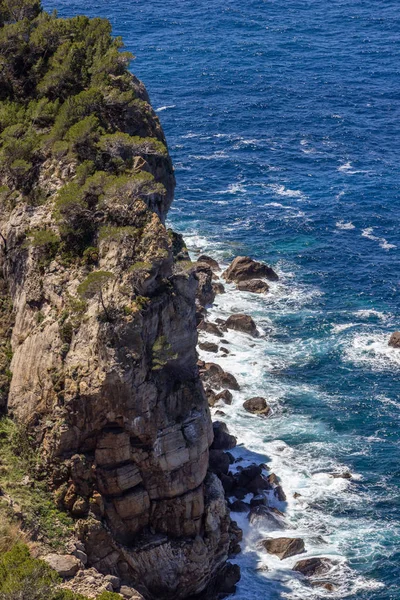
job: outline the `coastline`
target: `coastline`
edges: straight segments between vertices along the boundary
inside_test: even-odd
[[[350,472],[345,464],[332,461],[313,474],[313,485],[306,481],[315,467],[296,473],[296,452],[293,447],[280,439],[279,432],[274,432],[276,422],[285,418],[286,409],[278,395],[267,393],[263,381],[265,371],[279,382],[279,368],[274,362],[273,340],[269,341],[272,325],[265,313],[265,303],[287,290],[288,280],[282,272],[277,282],[267,281],[271,289],[264,295],[239,290],[234,283],[227,283],[221,276],[231,262],[211,252],[210,257],[219,259],[220,270],[213,269],[213,282],[224,286],[226,293],[218,294],[208,307],[203,321],[221,326],[234,313],[245,313],[254,317],[257,327],[257,336],[224,328],[222,340],[200,326],[198,347],[199,363],[215,363],[238,381],[240,389],[232,391],[232,401],[227,404],[213,397],[210,408],[212,419],[227,425],[229,433],[237,437],[236,447],[227,450],[233,459],[228,472],[236,478],[242,470],[255,465],[262,465],[264,479],[273,481],[274,485],[263,491],[267,507],[277,515],[277,520],[252,517],[255,495],[249,493],[241,500],[248,503],[247,511],[232,491],[226,494],[232,517],[243,531],[240,554],[230,560],[241,567],[241,579],[233,597],[238,600],[255,600],[267,591],[272,599],[279,598],[301,599],[306,596],[311,599],[326,598],[342,598],[350,596],[360,589],[376,589],[381,587],[380,582],[365,579],[349,567],[347,558],[325,534],[331,533],[322,522],[315,522],[315,513],[321,510],[318,501],[329,495],[357,494],[356,486],[359,475]],[[282,560],[264,549],[263,539],[290,538],[304,540],[304,549]],[[266,397],[270,412],[266,416],[251,414],[242,408],[244,400],[254,397]],[[298,561],[308,561],[320,558],[325,566],[311,576],[295,570]],[[194,262],[205,250],[201,248],[188,248]],[[320,495],[315,494],[315,483],[320,489]],[[215,353],[215,345],[221,343],[219,349]],[[207,345],[212,345],[212,351],[208,351]],[[277,483],[281,491],[276,493]],[[303,423],[307,427],[313,424]]]

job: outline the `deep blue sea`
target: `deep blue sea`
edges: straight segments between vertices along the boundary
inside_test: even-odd
[[[400,352],[386,346],[391,332],[400,328],[399,294],[400,278],[400,5],[398,0],[270,0],[195,0],[81,0],[46,0],[46,9],[57,8],[61,17],[82,14],[107,17],[136,57],[131,69],[145,82],[167,136],[176,171],[177,191],[169,222],[185,236],[192,252],[204,251],[224,261],[245,253],[275,266],[281,278],[264,298],[230,289],[218,298],[210,316],[226,316],[233,311],[251,312],[263,334],[252,346],[244,336],[228,337],[232,354],[219,362],[237,375],[243,389],[225,410],[228,424],[244,444],[235,451],[247,460],[261,456],[281,478],[289,500],[285,506],[287,534],[304,537],[308,554],[335,557],[340,562],[330,577],[336,586],[334,593],[308,587],[291,570],[296,558],[279,561],[257,549],[259,535],[283,533],[248,529],[244,517],[245,539],[241,556],[242,579],[235,600],[340,598],[400,600],[400,538]],[[241,409],[242,399],[256,394],[266,396],[274,412],[268,421],[249,416]],[[352,480],[332,478],[330,472],[351,471]],[[255,570],[265,564],[269,571]]]

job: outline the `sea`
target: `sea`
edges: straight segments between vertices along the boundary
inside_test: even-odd
[[[45,8],[64,16],[84,14],[109,18],[116,36],[122,36],[127,49],[135,54],[131,69],[145,83],[165,131],[177,176],[176,198],[169,214],[169,225],[184,235],[193,257],[205,252],[226,265],[237,255],[247,255],[272,265],[280,277],[265,297],[240,291],[228,284],[209,312],[210,321],[239,311],[252,315],[261,334],[255,339],[231,331],[225,335],[231,353],[226,357],[200,352],[201,358],[218,362],[237,377],[241,387],[222,416],[240,443],[233,452],[242,464],[265,462],[281,479],[288,501],[275,504],[285,515],[285,530],[249,525],[245,514],[231,514],[245,528],[241,554],[236,559],[243,575],[233,600],[262,600],[338,598],[400,600],[400,351],[387,346],[390,334],[400,327],[399,295],[400,279],[400,4],[398,0],[212,0],[44,0]],[[297,559],[326,555],[336,563],[327,579],[335,584],[333,591],[312,587],[292,569]],[[306,553],[282,561],[259,548],[260,538],[283,536],[304,538]],[[265,396],[273,411],[267,420],[249,414],[241,406],[246,397]],[[331,476],[351,472],[351,479]]]

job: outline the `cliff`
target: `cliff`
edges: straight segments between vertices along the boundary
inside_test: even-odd
[[[197,368],[195,298],[197,282],[178,237],[164,228],[175,185],[174,173],[161,125],[151,107],[144,85],[127,71],[130,56],[120,51],[121,41],[112,39],[107,21],[82,17],[65,20],[43,13],[35,1],[0,5],[0,52],[3,68],[0,74],[0,215],[1,251],[0,324],[4,337],[0,349],[0,405],[29,435],[30,442],[40,455],[40,472],[61,509],[74,517],[76,534],[84,544],[89,564],[104,573],[112,573],[138,588],[147,598],[184,598],[204,592],[228,558],[230,520],[220,480],[207,471],[213,433],[209,410]]]

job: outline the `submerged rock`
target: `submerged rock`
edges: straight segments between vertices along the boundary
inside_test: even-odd
[[[323,557],[312,557],[314,558],[309,558],[298,561],[293,568],[293,570],[297,571],[308,577],[316,575],[320,575],[325,574],[331,569],[334,564],[330,559]]]
[[[238,282],[237,286],[238,290],[243,291],[248,291],[248,292],[261,294],[269,292],[269,287],[267,283],[261,280],[257,279],[253,279],[251,280]]]
[[[305,548],[303,539],[299,538],[293,538],[284,537],[280,538],[268,538],[262,541],[262,545],[268,553],[273,554],[277,556],[282,560],[290,557],[304,552]]]
[[[254,337],[258,336],[257,328],[255,323],[251,316],[243,314],[234,314],[229,317],[226,322],[226,328],[246,333]]]
[[[222,275],[227,282],[240,282],[250,280],[257,278],[265,278],[272,281],[275,281],[279,279],[277,274],[272,268],[265,264],[254,260],[249,257],[240,256],[235,258],[229,267]]]
[[[254,397],[246,400],[243,404],[243,408],[248,412],[262,416],[267,416],[271,410],[266,401],[265,398],[259,397]]]
[[[214,343],[210,342],[199,342],[199,344],[198,344],[200,349],[208,352],[217,353],[218,351],[218,345]]]
[[[216,395],[216,401],[221,400],[226,404],[231,405],[232,403],[233,396],[231,392],[227,389],[224,390]]]

